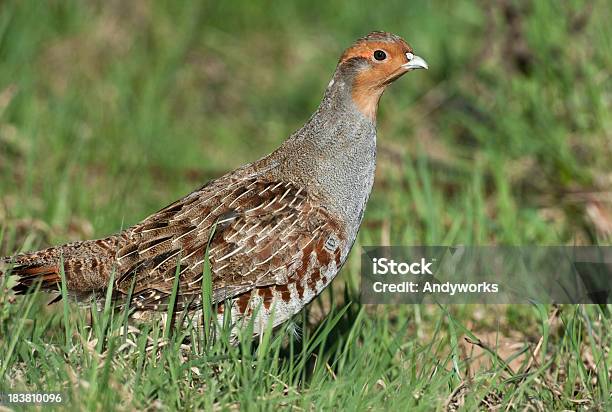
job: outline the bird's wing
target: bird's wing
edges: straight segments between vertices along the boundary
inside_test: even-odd
[[[218,303],[254,289],[300,281],[305,277],[312,278],[311,282],[316,282],[321,273],[332,261],[339,267],[341,251],[346,240],[342,224],[301,188],[290,183],[265,181],[252,178],[221,184],[216,183],[190,195],[160,211],[129,231],[130,240],[118,253],[120,276],[116,283],[116,291],[126,295],[133,285],[133,303],[137,308],[163,310],[172,292],[175,275],[179,275],[178,303],[180,308],[190,301],[199,301],[207,247],[212,277],[213,303]]]

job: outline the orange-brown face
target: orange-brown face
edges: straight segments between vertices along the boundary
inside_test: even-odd
[[[345,51],[340,60],[339,65],[352,64],[358,66],[358,71],[353,79],[352,97],[358,109],[367,116],[375,120],[378,101],[386,86],[409,71],[422,68],[427,69],[427,63],[421,58],[415,55],[411,46],[398,36],[389,33],[379,32],[374,32],[359,40],[352,46]]]

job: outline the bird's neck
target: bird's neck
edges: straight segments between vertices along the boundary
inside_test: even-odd
[[[293,134],[278,150],[271,155],[278,163],[283,174],[305,185],[314,194],[328,199],[328,204],[349,221],[359,223],[373,183],[376,159],[376,129],[375,118],[371,118],[360,111],[353,97],[353,83],[337,72],[328,87],[318,109],[304,126]]]

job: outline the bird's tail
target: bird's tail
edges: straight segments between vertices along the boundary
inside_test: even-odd
[[[60,266],[60,257],[61,253],[59,248],[51,248],[35,252],[22,254],[9,257],[0,258],[0,276],[8,275],[17,277],[17,283],[12,289],[18,294],[24,294],[34,289],[37,282],[40,282],[40,290],[49,291],[58,291],[61,283]]]
[[[0,266],[4,263],[6,267],[5,274],[16,277],[16,284],[12,289],[18,294],[25,294],[35,290],[40,282],[40,290],[52,292],[61,290],[62,276],[66,281],[66,288],[73,297],[85,297],[93,292],[106,289],[111,271],[115,264],[115,258],[121,239],[115,235],[104,239],[75,242],[38,251],[0,259]]]

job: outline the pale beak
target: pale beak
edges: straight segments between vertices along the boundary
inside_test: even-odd
[[[407,57],[409,58],[409,62],[401,66],[403,67],[410,70],[419,69],[428,69],[428,65],[426,61],[422,58],[411,53],[407,53]]]

